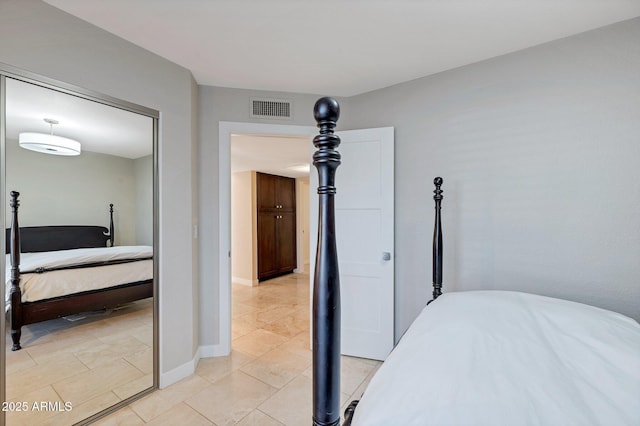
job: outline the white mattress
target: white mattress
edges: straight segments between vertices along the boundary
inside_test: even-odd
[[[106,261],[133,259],[146,259],[132,262],[82,268],[55,270],[42,273],[28,272],[20,274],[23,302],[32,302],[86,291],[102,289],[119,285],[146,280],[153,278],[153,260],[149,259],[153,253],[152,248],[148,246],[116,246],[118,247],[65,250],[51,252],[33,253],[21,253],[20,271],[33,271],[39,268],[53,268],[74,265],[80,265]],[[10,262],[7,256],[6,276],[7,280],[6,288],[7,308],[9,307],[10,281]]]
[[[640,425],[640,327],[637,322],[620,314],[577,303],[516,292],[490,291],[445,293],[425,308],[372,379],[356,409],[352,425]]]

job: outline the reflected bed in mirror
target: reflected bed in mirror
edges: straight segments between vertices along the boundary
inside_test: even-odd
[[[111,308],[153,296],[153,248],[149,246],[114,246],[113,204],[110,205],[110,227],[88,226],[44,226],[19,228],[19,193],[11,190],[11,210],[12,226],[7,231],[8,253],[7,272],[8,277],[6,306],[10,315],[12,350],[20,350],[21,326],[71,315]]]
[[[6,288],[5,373],[7,403],[26,403],[27,410],[6,412],[6,425],[74,424],[96,416],[153,388],[156,382],[155,299],[154,221],[155,140],[157,117],[142,114],[6,77],[6,179],[4,185],[7,217],[5,281]],[[63,156],[27,150],[19,145],[19,134],[25,132],[50,133],[44,118],[56,119],[55,134],[78,141],[82,146],[80,156]],[[49,403],[45,410],[33,409],[33,404]]]

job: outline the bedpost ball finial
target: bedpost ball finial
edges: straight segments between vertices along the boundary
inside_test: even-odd
[[[318,170],[319,181],[318,194],[335,194],[336,190],[334,185],[335,171],[339,164],[341,158],[340,154],[336,149],[340,144],[340,138],[334,132],[340,113],[340,108],[338,103],[334,98],[328,97],[322,97],[316,101],[314,108],[314,117],[317,122],[317,126],[319,129],[319,134],[314,137],[313,143],[317,150],[313,155],[313,164]]]
[[[10,202],[10,206],[14,208],[16,208],[20,205],[19,204],[18,198],[20,194],[18,191],[11,191],[10,194],[11,197]]]
[[[434,180],[435,190],[433,191],[435,195],[434,194],[434,199],[437,202],[441,201],[443,198],[442,194],[443,192],[441,188],[441,187],[443,183],[443,179],[440,177],[436,177]],[[438,205],[436,205],[437,209]]]
[[[328,97],[322,97],[315,102],[314,109],[314,117],[317,122],[319,127],[322,123],[331,122],[336,123],[339,118],[340,114],[340,108],[338,102],[334,98]]]

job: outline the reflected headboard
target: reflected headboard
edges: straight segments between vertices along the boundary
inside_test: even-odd
[[[111,238],[108,228],[100,226],[86,226],[79,225],[75,226],[46,226],[24,227],[20,227],[20,244],[22,253],[52,251],[81,248],[102,247],[106,247]],[[6,253],[10,253],[10,229],[6,229]]]
[[[109,228],[101,226],[85,225],[63,225],[47,226],[17,227],[18,220],[17,211],[19,205],[18,192],[12,190],[11,195],[14,208],[12,227],[19,229],[17,242],[22,253],[64,250],[82,248],[107,247],[107,241],[111,241],[109,246],[114,246],[115,239],[114,237],[113,204],[109,204],[110,223]],[[11,228],[7,228],[5,254],[11,253]]]

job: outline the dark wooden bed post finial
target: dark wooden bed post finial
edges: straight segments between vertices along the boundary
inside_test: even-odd
[[[340,289],[335,230],[335,172],[340,163],[340,153],[335,150],[340,144],[340,138],[333,133],[340,113],[339,104],[334,98],[324,97],[317,101],[314,107],[314,116],[321,133],[314,138],[313,143],[318,150],[313,154],[313,164],[318,169],[319,183],[318,189],[319,203],[318,238],[313,289],[313,426],[334,426],[340,423],[340,311]]]
[[[12,215],[10,237],[10,258],[11,270],[10,274],[11,286],[10,291],[11,317],[11,322],[12,352],[21,349],[20,343],[22,322],[21,301],[22,296],[20,286],[20,254],[21,250],[19,225],[18,220],[19,197],[20,193],[16,191],[10,191],[10,206],[12,211]]]
[[[442,294],[441,290],[442,286],[442,280],[443,258],[442,256],[443,250],[441,216],[441,204],[443,197],[441,187],[443,183],[443,179],[437,176],[434,180],[435,190],[434,189],[435,210],[435,218],[433,242],[433,301]]]

